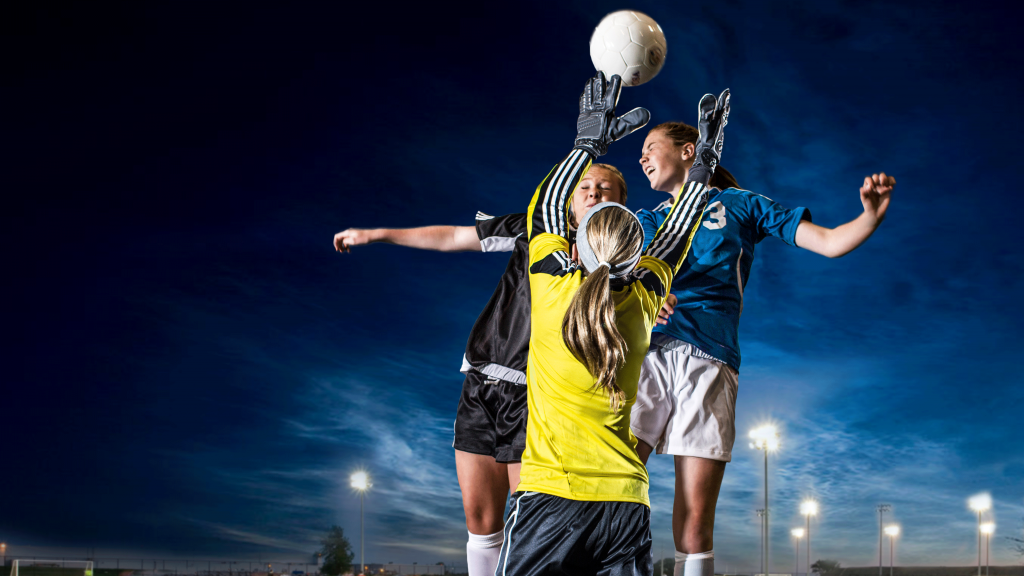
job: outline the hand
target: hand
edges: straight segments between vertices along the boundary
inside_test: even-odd
[[[731,93],[728,88],[721,92],[718,98],[711,94],[703,96],[698,107],[698,125],[699,137],[695,147],[695,154],[694,167],[705,166],[712,174],[719,163],[724,144],[724,128],[727,124],[730,110]]]
[[[621,77],[614,74],[609,82],[606,81],[603,72],[598,71],[597,75],[588,81],[580,97],[575,148],[586,150],[595,157],[606,154],[609,144],[646,125],[650,118],[650,112],[643,108],[636,108],[618,118],[613,115],[621,90]]]
[[[347,253],[351,251],[351,247],[363,245],[373,242],[370,230],[351,228],[338,233],[334,237],[334,244],[337,252]]]
[[[896,182],[894,178],[882,172],[871,176],[865,177],[864,182],[860,189],[860,195],[865,213],[874,218],[877,224],[884,219],[890,202],[891,192]]]
[[[674,308],[677,303],[677,298],[673,293],[669,292],[656,320],[657,323],[663,325],[667,325],[670,317],[674,313]]]

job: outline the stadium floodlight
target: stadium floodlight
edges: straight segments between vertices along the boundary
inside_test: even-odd
[[[6,566],[6,547],[7,547],[6,543],[0,543],[0,554],[3,558],[3,562],[0,566]]]
[[[775,451],[779,448],[779,437],[776,426],[770,424],[765,424],[750,431],[749,436],[753,441],[752,447],[760,450]]]
[[[987,493],[983,493],[969,498],[968,502],[970,509],[980,513],[985,511],[991,508],[992,504],[991,496]]]
[[[883,564],[883,519],[884,513],[891,510],[891,504],[878,504],[875,509],[879,512],[879,576],[882,576]]]
[[[351,475],[350,481],[351,483],[351,487],[359,491],[366,491],[370,486],[370,481],[368,473],[364,471],[357,471]]]
[[[893,558],[894,538],[899,534],[900,530],[898,525],[893,524],[885,527],[884,531],[886,535],[890,536],[890,576],[894,575],[893,574]]]
[[[986,538],[985,570],[986,576],[989,574],[990,556],[990,539],[995,530],[995,524],[992,522],[987,522],[980,525],[979,529],[981,533],[985,534]]]
[[[978,576],[981,576],[982,546],[981,539],[982,533],[980,528],[982,523],[982,512],[989,510],[992,506],[991,496],[987,493],[982,493],[969,498],[968,502],[969,508],[977,513],[978,531]]]
[[[808,574],[810,571],[810,548],[811,542],[810,533],[810,517],[817,515],[819,508],[818,504],[815,500],[807,499],[800,504],[800,513],[805,516],[807,541],[807,566]]]
[[[372,485],[369,475],[366,471],[360,470],[352,474],[350,478],[350,483],[351,487],[359,492],[360,496],[360,573],[365,575],[365,557],[364,553],[365,549],[364,543],[365,539],[364,524],[364,501],[365,493]]]
[[[798,576],[799,560],[799,555],[800,539],[804,536],[805,532],[804,528],[795,528],[791,530],[791,535],[794,537],[796,545],[795,559],[794,572],[794,576]]]
[[[753,429],[748,435],[753,441],[750,446],[764,452],[764,499],[765,503],[764,526],[764,560],[765,574],[770,574],[769,530],[768,479],[768,454],[779,449],[779,435],[776,427],[771,424],[766,424]]]

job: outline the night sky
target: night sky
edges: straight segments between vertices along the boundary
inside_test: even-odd
[[[340,3],[23,3],[3,7],[2,36],[4,301],[0,529],[10,557],[20,550],[86,546],[181,556],[306,558],[334,522],[357,541],[359,498],[347,485],[350,472],[366,468],[375,482],[365,501],[368,562],[464,562],[465,528],[451,442],[465,338],[508,261],[503,254],[437,254],[377,244],[337,255],[331,236],[346,227],[472,225],[477,209],[496,215],[524,211],[536,185],[573,145],[578,94],[593,71],[586,42],[603,14],[626,7],[646,12],[662,25],[669,45],[666,66],[653,82],[622,91],[621,110],[645,105],[656,122],[695,120],[699,96],[729,87],[734,95],[723,161],[743,186],[790,207],[807,206],[818,224],[835,227],[861,213],[857,189],[865,175],[882,170],[898,178],[887,220],[863,248],[835,261],[769,239],[760,244],[745,297],[736,449],[719,500],[715,548],[718,570],[757,570],[763,455],[745,444],[746,431],[767,420],[780,426],[783,446],[770,462],[774,571],[790,571],[799,500],[813,495],[823,508],[812,526],[813,556],[853,566],[877,562],[877,503],[888,502],[904,532],[897,542],[897,563],[969,565],[975,562],[975,517],[965,501],[986,490],[994,500],[993,564],[1020,562],[1005,536],[1024,537],[1024,381],[1018,366],[1024,339],[1024,256],[1019,248],[1024,201],[1014,170],[1023,126],[1017,14],[1002,2],[653,2],[636,0],[402,6],[382,3],[343,8]],[[642,132],[614,145],[604,159],[625,171],[631,208],[652,207],[668,196],[651,190],[638,165]],[[655,554],[670,557],[671,458],[655,455],[651,467]]]

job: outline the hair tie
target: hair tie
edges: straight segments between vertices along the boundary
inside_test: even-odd
[[[578,249],[579,261],[587,271],[592,272],[603,266],[608,266],[610,278],[623,278],[627,276],[633,271],[641,256],[641,250],[637,250],[629,259],[614,266],[608,262],[603,262],[599,260],[588,240],[588,224],[592,217],[603,209],[614,207],[620,208],[632,217],[641,234],[643,229],[636,215],[620,204],[612,202],[604,202],[594,205],[581,219],[577,228],[576,245]]]

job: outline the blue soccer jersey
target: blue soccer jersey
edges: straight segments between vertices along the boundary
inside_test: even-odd
[[[796,230],[801,220],[811,220],[810,212],[806,208],[786,209],[769,198],[742,189],[731,188],[724,190],[712,189],[701,224],[694,238],[686,262],[674,277],[671,290],[679,300],[667,325],[657,325],[654,331],[694,345],[703,352],[726,363],[738,371],[740,364],[740,350],[738,340],[738,325],[743,306],[743,293],[754,258],[755,245],[770,234],[795,247]],[[652,210],[639,210],[637,214],[644,228],[646,242],[652,238],[671,210],[672,202],[671,198]]]

